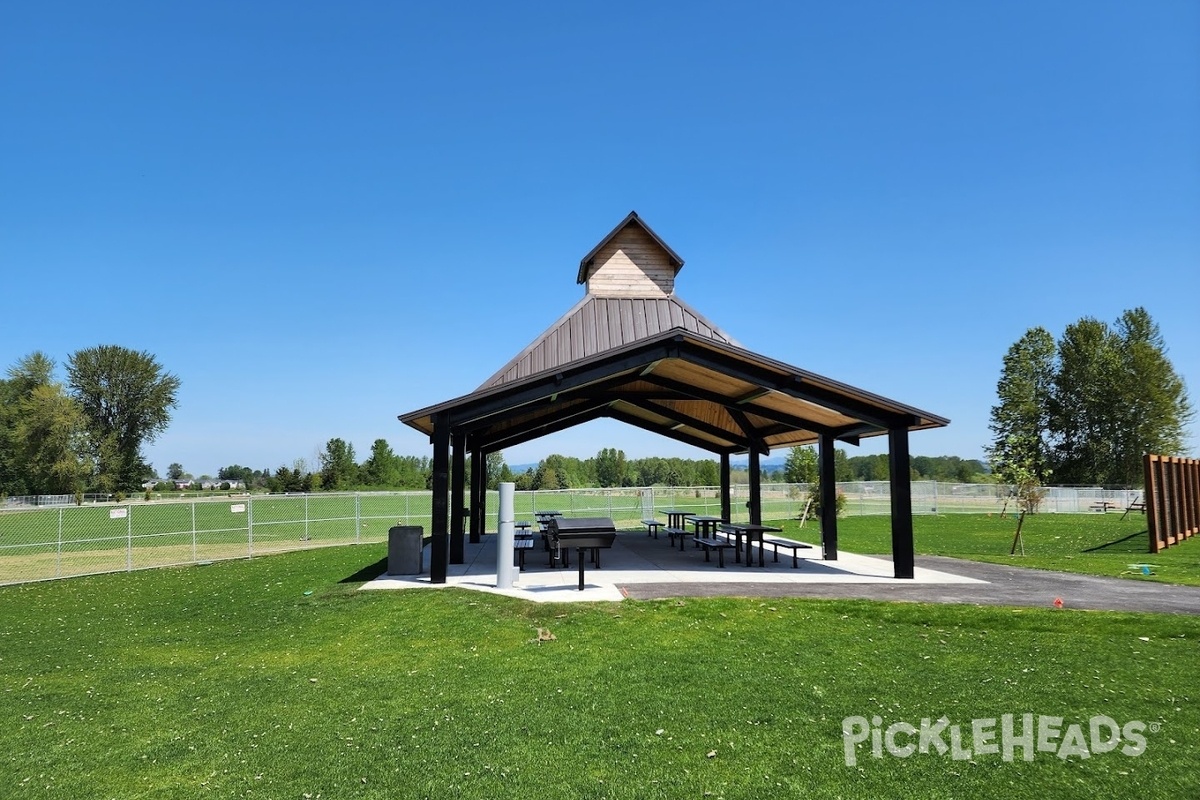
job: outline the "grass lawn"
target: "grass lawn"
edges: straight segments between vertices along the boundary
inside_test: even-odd
[[[914,516],[914,541],[917,554],[946,556],[1024,567],[1151,581],[1200,586],[1200,538],[1193,538],[1153,556],[1149,552],[1145,516],[1131,515],[1122,522],[1120,514],[1040,514],[1027,516],[1022,528],[1024,554],[1009,555],[1017,523],[1013,516],[977,515]],[[838,519],[838,549],[865,554],[891,553],[890,516],[865,516]],[[819,541],[819,528],[810,521],[802,530],[796,521],[784,522],[785,535]],[[1128,567],[1132,564],[1152,564],[1152,575],[1146,576]]]
[[[1200,796],[1200,706],[1189,678],[1200,658],[1200,617],[837,601],[736,599],[543,605],[462,590],[357,591],[364,570],[385,555],[381,545],[361,545],[229,562],[0,587],[0,797],[143,798],[216,797],[307,798],[885,798],[1175,798]],[[1052,749],[1095,715],[1145,724],[1145,753],[1095,752],[1087,758],[1038,751],[1030,762],[983,753],[958,761],[949,753],[873,758],[869,740],[855,748],[856,765],[847,767],[842,732],[844,718],[879,716],[883,725],[948,717],[971,748],[971,720],[1026,714],[1064,718]],[[537,628],[548,629],[556,639],[537,643]]]

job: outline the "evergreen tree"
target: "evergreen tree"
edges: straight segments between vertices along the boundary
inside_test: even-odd
[[[1006,353],[997,389],[999,403],[992,407],[990,427],[994,439],[988,450],[994,469],[1003,483],[1014,483],[1014,476],[997,469],[998,465],[1022,465],[1022,469],[1032,472],[1039,483],[1044,483],[1050,475],[1051,450],[1049,422],[1050,403],[1055,377],[1055,343],[1051,334],[1043,328],[1037,326],[1027,331]]]

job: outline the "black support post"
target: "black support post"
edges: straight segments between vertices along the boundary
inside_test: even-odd
[[[907,429],[889,429],[889,457],[892,545],[895,578],[914,578],[915,563],[908,433]]]
[[[749,453],[749,491],[750,495],[749,508],[750,524],[757,525],[762,524],[761,507],[761,475],[759,454],[757,450],[752,448]]]
[[[835,438],[828,434],[820,434],[819,446],[820,516],[823,558],[827,561],[836,561],[838,553],[837,546],[837,499],[835,461]]]
[[[730,457],[728,453],[720,453],[720,486],[721,516],[724,521],[728,523],[733,521],[731,514],[731,474]]]
[[[465,497],[465,438],[461,433],[453,437],[451,489],[449,564],[462,564],[465,560],[464,501]]]
[[[485,477],[486,473],[485,456],[482,450],[475,448],[471,454],[471,466],[470,519],[469,542],[473,544],[481,543],[481,536],[484,531],[483,500],[486,492]]]
[[[442,412],[435,415],[432,439],[433,446],[430,561],[431,584],[445,584],[447,575],[449,550],[448,513],[450,458],[450,431],[449,416],[447,412]]]

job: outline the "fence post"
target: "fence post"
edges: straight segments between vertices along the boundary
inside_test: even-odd
[[[127,571],[132,571],[132,551],[133,547],[132,536],[132,503],[127,508],[127,512],[126,516],[127,522]]]
[[[253,508],[252,503],[247,502],[247,519],[248,545],[248,558],[252,558],[253,554]]]
[[[63,523],[63,509],[60,507],[58,515],[57,551],[56,564],[56,578],[62,578],[62,573],[61,566],[63,537],[62,533]]]
[[[360,493],[356,492],[355,495],[355,543],[360,544],[360,533],[362,525],[361,518]]]
[[[198,560],[197,551],[196,511],[194,502],[190,503],[191,517],[191,530],[192,538],[193,560],[194,564]]]

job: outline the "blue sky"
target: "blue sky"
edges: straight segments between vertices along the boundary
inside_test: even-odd
[[[350,440],[361,459],[381,436],[399,453],[429,455],[428,441],[397,422],[395,415],[469,392],[579,299],[578,260],[633,208],[686,260],[676,291],[751,350],[951,418],[950,428],[913,435],[913,453],[981,458],[1003,352],[1032,325],[1060,332],[1083,315],[1113,322],[1126,307],[1146,306],[1196,400],[1200,381],[1200,4],[1193,2],[947,2],[753,3],[8,3],[0,17],[0,366],[40,349],[62,363],[76,349],[109,343],[152,352],[183,384],[171,427],[146,452],[161,473],[174,461],[198,476],[232,463],[267,469],[314,456],[332,436]],[[586,458],[608,445],[634,456],[704,454],[623,425],[595,423],[506,452],[510,463],[530,463],[553,451]],[[849,453],[884,452],[879,439]]]

